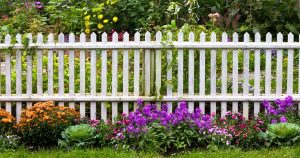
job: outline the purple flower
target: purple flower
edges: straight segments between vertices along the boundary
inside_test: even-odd
[[[142,99],[138,99],[137,102],[138,105],[142,106],[143,104],[143,100]]]
[[[35,1],[35,5],[41,5],[41,2],[39,1]]]
[[[281,116],[283,117],[280,117],[280,121],[281,123],[285,123],[289,120],[284,116]]]
[[[277,123],[277,120],[276,119],[272,119],[271,122],[271,124],[273,124]]]
[[[268,101],[264,100],[263,103],[262,103],[264,108],[266,108],[266,109],[270,107],[270,103]]]

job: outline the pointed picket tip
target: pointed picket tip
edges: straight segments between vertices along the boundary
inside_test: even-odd
[[[134,40],[135,42],[139,42],[140,40],[140,33],[138,32],[137,31],[134,35]]]
[[[223,32],[222,35],[222,42],[227,42],[228,40],[228,36],[226,32]]]
[[[151,40],[151,35],[149,31],[148,30],[145,34],[145,40],[146,42],[150,42]]]
[[[266,35],[266,42],[271,42],[272,40],[272,35],[269,31]]]
[[[172,41],[172,33],[169,31],[167,34],[168,41]]]
[[[114,32],[112,36],[112,42],[118,42],[118,33],[116,32]]]
[[[190,32],[189,35],[189,40],[190,42],[194,42],[195,38],[195,37],[193,32]]]
[[[261,40],[261,34],[258,32],[256,32],[255,35],[255,42],[260,42]]]
[[[106,43],[107,41],[107,33],[105,32],[103,32],[101,36],[101,39],[103,43]]]
[[[162,36],[162,32],[160,31],[158,31],[155,36],[156,36],[156,40],[157,42],[161,42]]]
[[[8,34],[6,34],[5,38],[5,42],[6,44],[10,44],[11,40],[11,36]]]
[[[69,36],[69,43],[74,43],[75,41],[75,37],[74,33],[70,33]]]
[[[64,34],[62,33],[60,33],[58,37],[58,42],[60,43],[64,43]]]
[[[127,32],[126,31],[123,35],[123,41],[125,42],[129,42],[129,33]]]
[[[205,40],[206,36],[205,38],[206,34],[202,31],[200,34],[200,42],[205,42],[206,38]]]
[[[280,31],[277,35],[277,42],[283,42],[283,35]]]
[[[37,43],[43,43],[43,37],[42,33],[38,33],[37,38]]]
[[[233,42],[238,42],[238,36],[237,32],[234,32],[233,35]]]
[[[54,41],[54,36],[51,32],[49,35],[48,33],[48,43],[53,43]]]
[[[290,32],[288,35],[288,42],[294,42],[294,37],[293,33]]]
[[[178,34],[178,40],[179,42],[183,42],[183,32],[181,30]]]
[[[80,42],[86,42],[86,37],[85,33],[81,33],[80,36]]]
[[[95,32],[94,31],[91,35],[91,42],[93,42],[93,43],[97,42],[97,36]]]
[[[250,36],[248,32],[247,31],[244,35],[244,42],[249,42],[249,40]]]
[[[16,41],[17,39],[18,44],[21,44],[22,37],[21,34],[18,33],[16,36]]]
[[[216,34],[217,33],[213,32],[211,34],[211,42],[216,42]]]

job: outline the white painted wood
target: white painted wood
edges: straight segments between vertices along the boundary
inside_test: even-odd
[[[101,57],[101,96],[104,97],[107,95],[107,50],[102,50]],[[105,103],[106,102],[101,102],[101,119],[105,121],[107,121],[107,109]],[[102,43],[105,44],[107,43],[107,33],[104,32],[102,35],[101,40],[102,38]]]
[[[17,50],[16,53],[16,94],[17,96],[21,96],[22,94],[22,54],[21,50]],[[22,102],[17,102],[16,105],[16,121],[19,122],[21,117],[20,118],[21,114],[22,106]],[[17,43],[22,43],[22,38],[20,34],[17,34],[16,37]]]
[[[37,94],[40,96],[44,95],[43,94],[43,51],[41,50],[37,50]],[[40,32],[37,36],[37,44],[42,44],[43,42],[43,36]]]
[[[233,51],[233,57],[232,61],[233,59],[232,74],[232,94],[233,96],[237,96],[238,94],[238,80],[239,82],[238,73],[238,51],[239,50],[235,49]],[[232,105],[232,112],[234,113],[238,112],[238,102],[233,102]],[[233,35],[233,43],[238,43],[238,34],[235,32]]]
[[[215,49],[211,49],[211,63],[210,61],[211,67],[211,72],[210,77],[211,81],[210,85],[211,84],[210,94],[211,96],[215,96],[216,94],[216,51]],[[210,105],[211,110],[210,108],[211,115],[213,113],[216,113],[216,102],[211,102]],[[216,36],[215,32],[212,32],[211,37],[211,41],[212,43],[216,42]]]
[[[48,94],[49,96],[53,96],[54,92],[53,91],[53,50],[49,49],[51,50],[48,50]],[[48,36],[48,42],[49,44],[54,43],[54,37],[52,33],[51,32]]]
[[[221,91],[223,96],[226,96],[227,94],[227,51],[229,50],[224,50],[223,48],[222,53],[222,75],[221,73],[222,82]],[[221,102],[221,117],[224,117],[226,115],[227,109],[227,102]],[[226,43],[228,39],[227,33],[225,32],[223,32],[222,35],[222,42]]]
[[[283,95],[282,94],[282,67],[283,58],[282,49],[278,49],[280,50],[277,50],[277,64],[276,68],[277,66],[276,77],[276,94],[279,96]],[[277,36],[277,41],[278,43],[282,43],[283,41],[283,35],[280,33],[278,33]]]
[[[62,96],[64,95],[64,50],[59,50],[58,53],[58,76],[59,88],[58,86],[59,95]],[[60,33],[58,37],[58,43],[64,43],[64,34],[62,33]],[[58,102],[59,106],[64,106],[64,102]]]
[[[27,63],[26,73],[27,71],[26,78],[26,83],[27,91],[26,89],[27,96],[32,96],[32,53],[27,51],[28,55],[27,53],[26,65]],[[33,43],[32,42],[32,34],[28,34],[27,37],[29,44]],[[27,102],[27,108],[33,107],[32,106],[32,102]]]
[[[85,63],[86,57],[85,50],[80,50],[80,96],[85,96],[85,85],[86,79],[85,81],[86,74],[85,69],[86,61]],[[85,108],[86,110],[85,102],[80,102],[80,114],[81,118],[84,118],[86,115]],[[83,33],[81,33],[80,36],[80,43],[85,43],[86,41],[86,35]]]
[[[114,49],[113,51],[112,49],[112,96],[117,96],[118,88],[118,50]],[[118,102],[112,102],[112,119],[116,117],[118,113]],[[113,40],[112,38],[113,43],[118,43],[118,35],[115,31],[115,33],[113,33]]]
[[[297,63],[299,63],[298,68],[298,92],[300,95],[300,59],[299,57],[299,62]],[[300,117],[300,101],[298,104],[298,114]],[[298,35],[299,36],[299,40],[297,41],[299,41],[298,45],[300,42],[300,35]],[[300,49],[297,51],[299,52],[299,56],[300,56]]]
[[[243,94],[244,96],[248,96],[249,94],[249,51],[250,50],[246,49],[244,51],[243,72],[244,70],[243,75]],[[243,115],[247,121],[248,118],[249,120],[249,102],[243,102]],[[244,35],[244,41],[245,43],[249,43],[249,35],[250,34],[246,33]]]
[[[199,78],[200,79],[199,84],[200,82],[199,87],[199,96],[205,96],[205,79],[206,81],[205,76],[205,49],[200,49],[200,65],[199,72],[200,70],[199,75],[200,75]],[[201,32],[200,37],[200,45],[205,43],[205,33],[203,32]],[[202,113],[205,113],[205,102],[200,102],[199,104],[199,108],[200,108]]]
[[[260,69],[260,51],[261,50],[257,49],[255,51],[255,67],[254,74],[255,72],[254,87],[254,95],[256,96],[260,96],[260,78],[261,74]],[[260,111],[260,102],[254,102],[254,115],[257,116]],[[261,41],[261,35],[258,33],[256,33],[255,36],[255,43],[260,43]]]
[[[172,84],[172,67],[170,67],[167,71],[167,96],[171,96],[173,95]],[[167,50],[167,65],[170,65],[173,59],[172,58],[172,50],[168,49],[170,50]],[[168,106],[168,113],[171,113],[173,111],[172,106],[172,102],[167,102]],[[173,33],[169,32],[167,34],[167,40],[168,42],[172,42],[172,34]]]
[[[139,82],[140,74],[140,51],[139,49],[135,49],[134,52],[134,96],[139,96],[139,88],[140,88],[139,84],[140,80]],[[140,33],[138,32],[137,31],[134,35],[134,40],[135,44],[139,44],[140,42]],[[136,103],[134,105],[134,111],[137,110],[138,107]]]
[[[11,96],[11,53],[13,52],[7,51],[6,50],[5,57],[5,78],[6,76],[5,85],[6,89],[5,87],[6,96]],[[11,109],[11,102],[6,102],[6,111],[10,113],[12,112]],[[5,42],[6,44],[10,44],[11,42],[11,37],[8,33],[5,37]]]
[[[90,61],[91,59],[90,72],[91,70],[90,77],[90,86],[91,88],[90,93],[91,91],[91,96],[96,96],[96,66],[97,58],[96,54],[96,50],[91,50],[91,56]],[[90,105],[90,118],[91,120],[95,120],[96,118],[96,102],[91,102]],[[97,41],[97,37],[95,33],[93,32],[91,35],[91,43],[96,43]]]
[[[294,49],[288,49],[288,64],[287,81],[287,95],[292,95],[293,93],[293,69],[294,63],[293,65],[294,61],[293,63],[294,57]],[[288,36],[288,43],[290,43],[294,42],[294,35],[291,33],[289,33]]]
[[[265,70],[265,96],[267,96],[267,97],[271,95],[271,82],[272,78],[271,69],[271,64],[272,54],[271,49],[267,49],[266,52]],[[269,33],[267,33],[266,38],[266,43],[271,43],[272,41],[272,35]],[[266,110],[265,112],[267,112]]]
[[[74,91],[75,83],[75,77],[74,68],[75,70],[74,63],[74,59],[75,57],[74,50],[69,50],[69,96],[75,96],[75,89]],[[75,43],[75,35],[72,33],[70,33],[69,36],[69,43]],[[75,108],[75,104],[74,102],[70,102],[69,105],[69,107],[74,109]]]
[[[155,69],[156,67],[156,74],[155,78],[156,77],[155,81],[156,89],[156,96],[160,97],[162,95],[160,91],[161,89],[161,70],[162,72],[161,67],[161,50],[157,49],[156,52]],[[161,43],[162,39],[162,34],[160,31],[156,33],[156,43],[159,44]],[[157,102],[156,104],[158,109],[161,109],[161,102]]]
[[[194,96],[194,49],[189,49],[189,70],[188,72],[189,76],[188,77],[189,79],[188,86],[189,84],[188,89],[188,95],[190,96]],[[193,113],[194,111],[194,102],[188,102],[188,108],[189,112]],[[195,42],[194,32],[190,32],[189,37],[189,42]]]
[[[183,67],[184,63],[183,58],[183,49],[178,49],[178,83],[177,94],[179,98],[183,96]],[[183,36],[183,32],[179,32],[178,35],[178,41],[179,43],[184,41]],[[178,101],[177,106],[180,106],[180,102],[179,103]]]
[[[145,65],[145,95],[148,96],[150,95],[150,51],[151,50],[147,49],[145,51],[145,61],[144,59]],[[150,32],[146,32],[145,37],[145,43],[150,43],[151,41],[151,36]]]
[[[124,50],[123,53],[123,96],[128,96],[129,92],[128,88],[129,84],[129,67],[128,50]],[[129,111],[128,102],[123,102],[123,113],[128,114],[129,114]],[[129,34],[126,32],[123,37],[124,42],[129,42]]]

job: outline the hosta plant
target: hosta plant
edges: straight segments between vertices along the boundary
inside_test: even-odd
[[[266,146],[277,145],[279,146],[284,145],[292,145],[296,143],[299,143],[300,139],[300,126],[296,124],[288,123],[279,123],[275,124],[270,124],[267,131],[264,133],[260,133],[260,137],[264,140],[265,140],[265,144]]]
[[[96,129],[96,128],[91,126],[88,124],[81,124],[79,125],[71,126],[66,129],[61,133],[62,139],[61,138],[58,142],[59,146],[64,147],[70,148],[71,147],[86,147],[94,144],[95,143]]]
[[[72,109],[67,107],[61,107],[55,106],[53,102],[41,102],[37,103],[31,108],[24,110],[21,115],[21,120],[17,126],[17,130],[18,134],[21,138],[22,143],[27,145],[38,146],[50,146],[57,145],[57,141],[60,137],[61,132],[68,127],[75,124],[75,120],[79,119],[79,113]]]

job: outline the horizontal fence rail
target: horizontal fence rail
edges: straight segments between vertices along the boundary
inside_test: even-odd
[[[188,101],[188,111],[192,112],[199,107],[203,113],[215,113],[223,117],[227,111],[240,112],[247,118],[264,111],[260,104],[264,100],[274,101],[290,94],[296,102],[300,102],[300,43],[294,40],[294,35],[290,33],[285,41],[282,34],[278,33],[275,39],[269,32],[266,36],[265,41],[261,41],[261,35],[257,32],[252,40],[247,32],[242,38],[236,33],[229,35],[225,33],[217,36],[214,32],[210,35],[203,33],[197,35],[192,32],[186,34],[182,32],[176,34],[157,32],[154,37],[148,32],[142,36],[139,32],[131,36],[127,33],[102,34],[98,36],[94,33],[90,35],[80,34],[80,36],[59,34],[57,38],[53,33],[46,37],[39,33],[36,37],[29,34],[23,36],[19,34],[14,38],[7,34],[0,42],[0,109],[5,107],[6,111],[13,113],[19,122],[22,109],[30,107],[36,102],[43,101],[55,101],[60,106],[68,106],[79,110],[82,117],[88,117],[92,119],[101,119],[105,120],[112,119],[120,113],[127,113],[138,108],[136,101],[141,99],[148,103],[155,101],[159,109],[162,104],[167,103],[169,112],[173,112],[180,101]],[[297,103],[299,111],[300,103]]]

